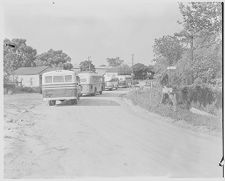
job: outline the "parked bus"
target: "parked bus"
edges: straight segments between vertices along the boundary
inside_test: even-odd
[[[50,106],[51,106],[55,105],[57,100],[58,101],[71,100],[72,104],[77,104],[80,94],[79,77],[75,75],[76,74],[72,71],[66,70],[55,70],[57,71],[52,71],[44,73],[43,72],[42,79],[42,88],[43,100],[48,101]]]
[[[81,94],[84,95],[91,95],[95,96],[97,93],[102,94],[102,92],[104,89],[104,77],[93,72],[82,72],[78,74],[80,78],[81,90]]]
[[[121,87],[126,88],[131,86],[132,80],[132,76],[130,75],[119,75],[117,76],[119,80],[119,87]]]
[[[111,90],[119,88],[118,87],[119,80],[118,79],[116,76],[112,76],[112,75],[105,74],[104,76],[105,82],[105,90]]]

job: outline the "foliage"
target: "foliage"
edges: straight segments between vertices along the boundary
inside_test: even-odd
[[[134,104],[138,105],[152,112],[154,112],[162,116],[169,117],[173,119],[171,120],[184,121],[189,124],[195,126],[203,126],[210,130],[218,131],[221,130],[221,120],[220,116],[214,117],[213,117],[202,115],[195,114],[186,109],[184,109],[180,107],[178,107],[176,112],[175,113],[170,105],[160,104],[161,96],[161,89],[156,87],[156,88],[148,89],[144,89],[144,90],[140,89],[131,91],[126,97],[131,100]]]
[[[95,66],[91,63],[93,62],[89,60],[85,60],[85,61],[80,62],[80,71],[91,71],[95,72]]]
[[[177,80],[172,84],[175,86],[185,85],[189,85],[194,83],[196,79],[204,83],[214,84],[218,78],[222,79],[222,61],[222,45],[221,34],[222,22],[221,3],[209,2],[193,2],[189,3],[179,3],[179,7],[183,18],[179,23],[183,25],[183,29],[180,33],[175,33],[176,40],[179,44],[183,46],[183,51],[181,55],[175,65],[177,68],[172,75],[170,73],[170,79]],[[167,61],[167,59],[162,53],[160,58],[156,53],[156,63],[154,67],[158,76],[159,74],[162,79],[166,72],[167,72],[166,67],[170,65]],[[161,41],[163,45],[160,47],[167,47],[167,43]],[[175,52],[171,49],[167,51],[172,54]],[[156,48],[157,52],[159,52]]]
[[[179,33],[174,34],[178,37],[180,37],[182,42],[186,42],[188,44],[193,43],[193,46],[198,47],[196,46],[206,42],[211,42],[212,43],[216,41],[218,37],[218,35],[220,36],[221,35],[222,27],[222,7],[220,2],[191,2],[186,4],[182,3],[179,3],[179,8],[182,15],[183,19],[182,21],[178,21],[178,23],[183,25],[184,29]],[[202,42],[198,42],[194,43],[194,42],[196,38],[198,38],[202,39]]]
[[[108,71],[109,72],[114,72],[119,74],[120,75],[130,75],[132,71],[130,67],[128,65],[124,64],[122,64],[122,65],[110,68]]]
[[[65,65],[63,64],[69,63],[71,62],[71,58],[65,53],[61,50],[55,50],[51,49],[37,56],[37,57],[35,61],[37,66],[43,66],[58,67],[62,67]]]
[[[166,58],[164,57],[160,57],[156,59],[154,59],[154,61],[155,63],[153,67],[154,67],[154,71],[157,75],[161,75],[166,69],[169,65]]]
[[[74,67],[73,66],[71,63],[64,63],[63,65],[63,69],[66,70],[70,70]]]
[[[131,69],[128,65],[124,64],[123,64],[119,66],[118,69],[118,74],[121,75],[130,75],[131,73]]]
[[[29,87],[23,87],[17,86],[19,87],[14,87],[16,88],[12,91],[15,93],[41,93],[41,88],[39,87],[31,87],[33,88]]]
[[[4,46],[4,79],[7,80],[9,75],[15,70],[19,68],[20,67],[26,67],[35,66],[35,61],[34,61],[36,57],[37,51],[31,47],[27,45],[26,44],[26,40],[24,39],[14,39],[10,40],[8,39],[4,39],[4,45],[7,44],[13,44],[16,46],[13,48],[8,46]]]
[[[132,69],[133,68],[134,75],[135,77],[133,78],[138,79],[146,79],[147,77],[152,78],[154,74],[153,67],[149,66],[147,66],[141,63],[138,63],[134,65],[133,65]]]
[[[212,84],[214,79],[216,78],[217,73],[220,68],[219,62],[215,61],[215,55],[205,56],[203,56],[199,55],[195,57],[195,61],[192,67],[193,67],[193,72],[194,79],[200,78],[204,83],[210,83]]]
[[[124,61],[125,60],[121,60],[120,57],[117,57],[113,58],[108,58],[106,59],[108,63],[109,66],[113,67],[117,67],[121,65]]]
[[[179,22],[179,23],[183,24],[185,30],[190,33],[194,34],[203,31],[205,32],[214,34],[215,33],[221,32],[222,28],[222,6],[220,2],[192,2],[185,4],[183,3],[179,3],[179,8],[183,18],[183,21]]]
[[[190,107],[191,103],[198,103],[199,107],[205,107],[208,105],[213,105],[218,109],[222,107],[222,90],[211,87],[206,84],[202,83],[199,83],[189,86],[180,87],[180,89],[177,89],[176,92],[178,96],[176,97],[180,100],[177,101],[180,103],[186,104],[186,107]]]
[[[26,45],[26,40],[24,39],[14,39],[10,40],[5,38],[4,43],[4,79],[7,83],[9,80],[9,76],[12,72],[20,67],[21,67],[44,66],[42,65],[53,67],[60,67],[64,69],[70,70],[74,66],[69,62],[71,62],[71,58],[61,50],[57,50],[57,51],[51,49],[47,52],[37,55],[37,51],[30,46]],[[11,44],[15,45],[15,47],[7,46],[5,45],[7,44]]]
[[[166,35],[168,36],[164,36],[161,38],[155,39],[154,45],[153,48],[154,48],[153,50],[155,54],[155,56],[159,58],[160,57],[164,57],[168,63],[168,65],[174,65],[181,57],[184,50],[181,44],[178,39],[174,36],[172,36]],[[157,62],[157,59],[156,60]]]

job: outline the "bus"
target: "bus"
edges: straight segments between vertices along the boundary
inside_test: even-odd
[[[118,86],[122,88],[126,88],[131,86],[132,80],[132,76],[130,75],[119,75],[117,76],[119,80],[119,85]]]
[[[95,96],[97,93],[102,94],[102,93],[104,90],[104,77],[93,72],[82,72],[78,74],[80,78],[81,90],[81,95],[91,95]]]
[[[104,75],[105,83],[105,90],[111,90],[119,88],[118,87],[119,80],[116,76],[108,74],[106,74]]]
[[[70,100],[72,104],[77,104],[77,103],[79,99],[80,95],[79,76],[75,75],[74,71],[64,70],[58,70],[54,71],[51,71],[43,73],[42,78],[42,89],[43,99],[44,101],[48,101],[49,105],[50,106],[54,106],[56,103],[56,101],[61,101]]]

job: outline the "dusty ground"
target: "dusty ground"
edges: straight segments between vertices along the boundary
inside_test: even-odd
[[[117,177],[118,176],[157,176],[180,177],[222,177],[222,170],[218,165],[221,155],[221,138],[214,136],[205,134],[195,133],[185,128],[175,125],[168,119],[148,112],[123,100],[119,95],[127,92],[120,90],[119,91],[105,92],[101,96],[91,97],[82,97],[78,105],[61,104],[53,107],[49,107],[46,102],[43,102],[40,94],[27,94],[5,95],[4,104],[5,131],[4,136],[5,143],[4,156],[4,174],[5,178],[71,178],[83,176]]]

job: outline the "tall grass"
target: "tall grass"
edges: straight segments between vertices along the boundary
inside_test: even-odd
[[[173,110],[172,106],[168,104],[163,104],[159,103],[161,102],[162,91],[160,87],[154,87],[152,88],[144,88],[140,89],[132,90],[127,94],[127,98],[131,100],[135,105],[138,105],[145,109],[158,114],[162,116],[169,117],[177,121],[182,120],[189,124],[193,125],[194,126],[198,126],[207,128],[209,130],[213,130],[217,132],[221,132],[221,117],[220,115],[214,116],[209,116],[196,114],[186,109],[184,109],[180,106],[177,107],[177,111],[175,113]]]

